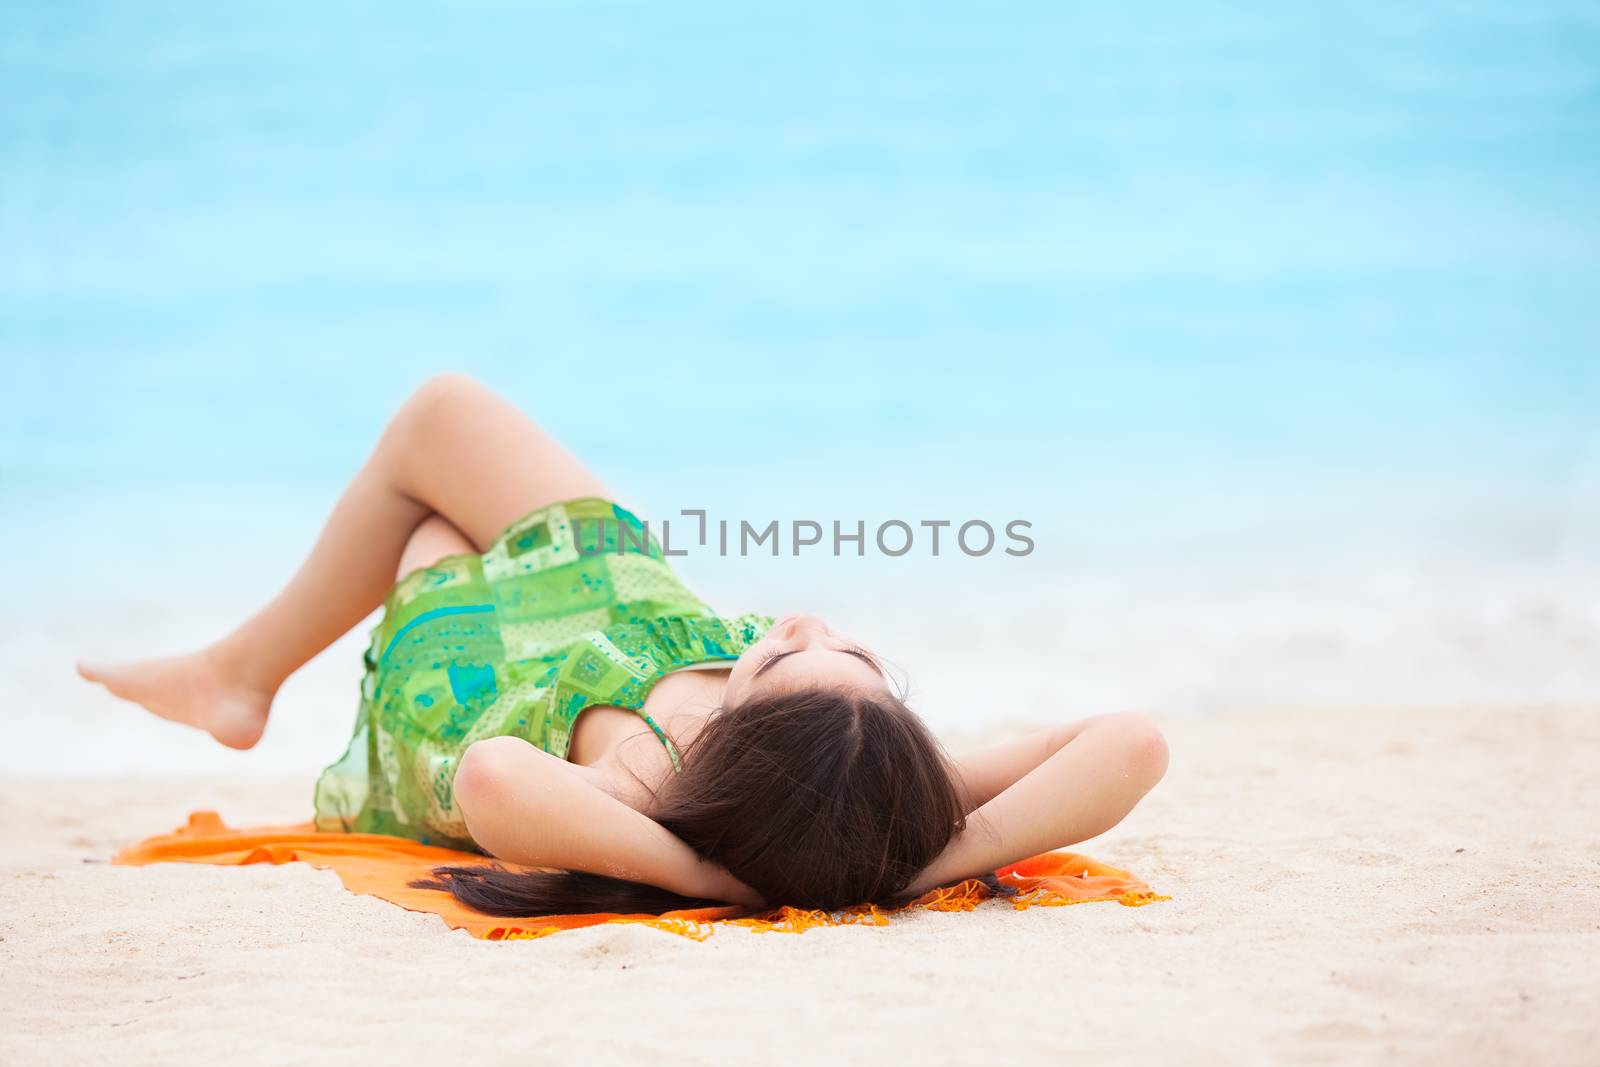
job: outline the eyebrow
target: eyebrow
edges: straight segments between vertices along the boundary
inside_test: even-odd
[[[883,669],[872,657],[857,649],[830,649],[834,651],[853,656],[865,663],[879,674],[883,674]],[[798,650],[777,653],[767,658],[756,670],[751,679],[757,677],[783,659],[795,654]]]

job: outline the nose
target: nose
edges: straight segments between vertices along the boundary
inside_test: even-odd
[[[779,622],[775,628],[779,630],[779,635],[785,639],[792,639],[804,633],[809,632],[825,635],[831,633],[824,620],[817,616],[805,614],[798,614],[787,617]]]

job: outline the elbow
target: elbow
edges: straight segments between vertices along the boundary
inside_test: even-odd
[[[481,812],[492,809],[504,795],[508,784],[512,779],[511,763],[515,757],[514,749],[527,743],[513,737],[496,737],[477,742],[469,746],[459,760],[453,781],[452,789],[455,803],[470,823],[473,812]]]
[[[1169,766],[1169,749],[1162,731],[1148,716],[1138,713],[1126,713],[1118,717],[1118,727],[1122,734],[1127,776],[1146,793],[1162,780]]]

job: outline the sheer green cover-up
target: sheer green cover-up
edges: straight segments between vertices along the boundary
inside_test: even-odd
[[[315,820],[319,829],[393,834],[448,847],[475,848],[452,797],[456,763],[469,744],[493,736],[516,736],[564,759],[579,712],[601,703],[637,711],[680,765],[673,742],[641,708],[653,684],[668,672],[706,662],[735,659],[773,623],[768,616],[719,617],[682,584],[637,516],[608,500],[587,498],[541,508],[510,525],[484,554],[450,556],[400,579],[388,595],[381,620],[371,633],[355,729],[345,755],[322,773],[315,790]]]

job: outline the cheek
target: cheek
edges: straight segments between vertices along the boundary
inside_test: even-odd
[[[767,656],[779,647],[769,635],[746,647],[731,665],[733,678],[748,679]]]
[[[736,702],[738,695],[742,693],[759,659],[760,653],[755,651],[757,646],[753,646],[730,665],[730,674],[724,690],[724,700],[728,703]]]
[[[749,689],[754,687],[756,671],[771,654],[788,650],[790,646],[769,633],[753,644],[749,645],[738,658],[730,664],[730,674],[723,693],[724,705],[734,705],[743,699]]]

